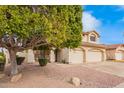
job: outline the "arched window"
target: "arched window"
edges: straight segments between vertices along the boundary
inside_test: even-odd
[[[93,34],[91,34],[90,37],[90,41],[91,41],[95,42],[96,40],[96,36]]]

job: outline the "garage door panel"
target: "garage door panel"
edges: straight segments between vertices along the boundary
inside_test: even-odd
[[[70,53],[70,62],[73,63],[83,63],[83,59],[84,53],[82,50],[72,50]]]
[[[123,60],[123,53],[121,52],[116,52],[115,55],[116,60]]]
[[[87,61],[90,62],[98,62],[102,61],[102,52],[100,51],[88,51],[87,56]]]

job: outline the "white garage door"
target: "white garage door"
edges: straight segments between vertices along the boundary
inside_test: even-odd
[[[79,50],[71,50],[69,56],[70,54],[69,58],[71,63],[83,63],[83,59],[84,53],[83,51],[78,49]]]
[[[116,52],[115,55],[116,60],[122,60],[123,58],[123,53],[121,52]]]
[[[88,50],[87,57],[87,61],[90,62],[101,62],[102,60],[102,52],[100,51],[96,51],[90,50],[89,52]]]

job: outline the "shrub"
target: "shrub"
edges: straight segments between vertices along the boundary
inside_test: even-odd
[[[5,55],[2,53],[0,53],[0,63],[5,63]]]
[[[67,64],[69,63],[65,61],[67,60],[62,60],[61,63],[66,64]]]
[[[17,54],[16,57],[17,65],[21,65],[23,62],[25,58],[26,57],[19,57]]]
[[[38,59],[40,66],[46,66],[48,62],[49,61],[45,58],[40,58]]]
[[[3,73],[5,66],[5,55],[2,53],[0,53],[0,71],[2,71]]]

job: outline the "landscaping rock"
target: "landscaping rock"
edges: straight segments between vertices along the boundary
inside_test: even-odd
[[[6,75],[4,73],[0,73],[0,79],[4,77]]]
[[[13,76],[12,75],[11,82],[17,82],[20,78],[21,80],[22,74],[21,73]]]
[[[79,78],[75,77],[72,77],[71,79],[71,83],[75,86],[77,87],[80,86],[81,83]]]

